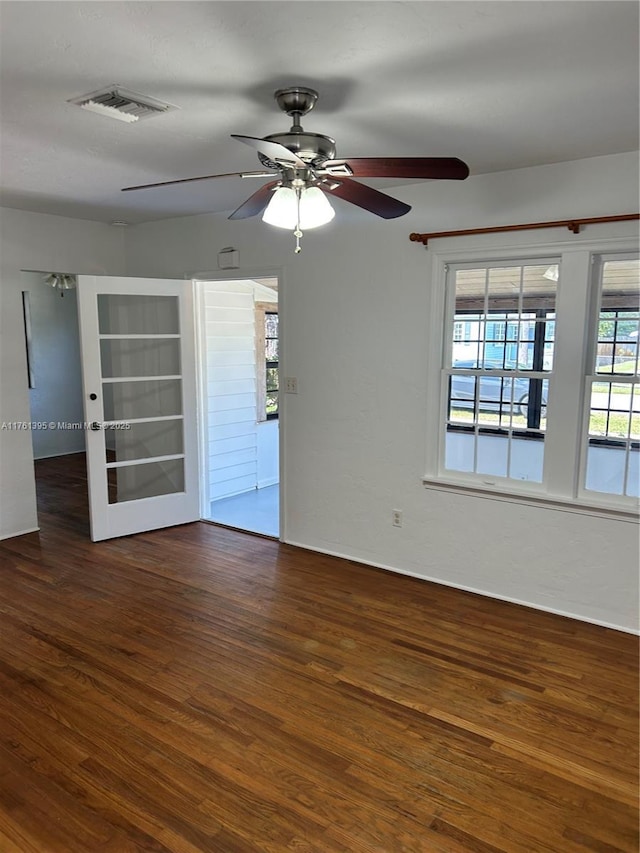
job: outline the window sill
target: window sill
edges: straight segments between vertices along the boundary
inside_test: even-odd
[[[595,516],[625,522],[640,524],[640,512],[611,505],[607,506],[565,498],[513,492],[505,488],[483,486],[451,480],[423,477],[422,482],[425,488],[470,496],[485,499],[526,505],[584,515]]]

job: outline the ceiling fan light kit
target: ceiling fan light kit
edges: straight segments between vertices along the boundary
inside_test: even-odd
[[[327,224],[335,217],[335,211],[326,197],[318,187],[290,186],[285,185],[276,189],[262,216],[262,220],[268,224],[293,231],[296,241],[295,253],[301,252],[300,239],[303,235],[302,229],[309,230]]]
[[[260,162],[269,172],[241,172],[222,175],[211,175],[125,188],[124,192],[193,181],[235,176],[242,177],[269,177],[274,179],[261,187],[231,214],[229,220],[243,219],[259,215],[268,224],[293,231],[296,241],[295,253],[299,253],[303,231],[322,226],[334,219],[335,211],[326,196],[334,196],[358,206],[384,219],[391,219],[407,214],[411,206],[354,179],[359,178],[405,178],[410,180],[437,179],[464,180],[469,174],[468,165],[456,158],[387,158],[383,157],[336,159],[336,142],[330,136],[304,131],[300,119],[315,107],[318,97],[316,90],[300,86],[293,86],[275,91],[274,97],[280,109],[293,119],[289,132],[272,134],[262,138],[231,134],[233,138],[255,149]]]
[[[45,276],[44,279],[45,284],[53,288],[59,292],[61,297],[65,296],[63,291],[68,290],[75,289],[77,285],[77,279],[75,275],[55,272],[57,273],[51,273]]]

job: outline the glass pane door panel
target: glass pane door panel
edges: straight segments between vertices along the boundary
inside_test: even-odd
[[[129,424],[127,429],[105,429],[105,435],[106,462],[117,462],[180,454],[184,452],[182,418],[174,420],[166,420]]]
[[[100,335],[179,334],[179,319],[178,298],[173,296],[113,294],[97,294],[99,330]]]
[[[104,417],[106,421],[119,420],[129,420],[182,414],[182,396],[181,379],[160,380],[124,381],[103,384],[103,395]]]
[[[103,378],[120,377],[175,375],[181,373],[180,356],[180,340],[176,338],[163,339],[161,338],[153,339],[133,338],[131,339],[101,339],[100,344],[102,374]]]
[[[184,459],[176,459],[159,462],[155,462],[108,469],[108,500],[109,504],[119,503],[175,493],[184,491]]]

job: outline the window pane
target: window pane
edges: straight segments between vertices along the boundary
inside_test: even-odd
[[[514,408],[518,415],[528,428],[545,430],[546,426],[547,411],[549,391],[549,379],[517,379],[513,381],[516,387],[515,396],[517,404]]]
[[[636,259],[620,261],[605,261],[602,270],[602,285],[598,320],[596,354],[596,373],[631,374],[638,374],[638,337],[640,325],[640,261]]]
[[[110,504],[123,502],[184,491],[184,459],[176,459],[159,462],[153,462],[117,468],[108,468],[108,498]]]
[[[172,375],[180,374],[180,340],[176,338],[160,339],[133,338],[135,339],[101,339],[100,344],[102,377],[126,377]]]
[[[278,313],[265,313],[265,338],[278,338]]]
[[[266,383],[267,391],[277,391],[279,387],[278,372],[278,367],[269,367],[266,371]]]
[[[183,423],[181,419],[136,423],[129,424],[127,429],[105,429],[106,462],[116,462],[179,454],[183,453]]]
[[[504,374],[476,375],[457,373],[450,376],[449,413],[449,422],[476,422],[483,425],[525,430],[529,429],[544,430],[546,426],[548,393],[548,380],[509,376]]]
[[[598,380],[592,383],[589,419],[589,444],[587,454],[586,489],[620,495],[637,496],[639,491],[638,476],[638,453],[640,446],[640,383],[617,383]]]
[[[638,498],[640,494],[640,377],[638,373],[638,334],[640,322],[640,261],[636,258],[604,261],[601,266],[600,301],[596,318],[594,372],[587,384],[590,405],[587,429],[587,454],[584,485],[585,489],[608,494]],[[628,381],[620,381],[624,376]]]
[[[519,439],[516,434],[503,433],[495,435],[479,431],[455,430],[449,429],[446,434],[445,443],[445,466],[447,470],[468,473],[506,477],[513,480],[536,482],[542,482],[544,453],[544,442],[540,440]]]
[[[278,392],[268,392],[266,396],[266,411],[267,415],[272,415],[278,413]]]
[[[279,367],[278,363],[279,357],[279,344],[278,340],[279,326],[279,320],[277,312],[267,312],[264,317],[265,331],[265,355],[266,367],[264,376],[265,400],[265,408],[261,417],[276,418],[278,413]]]
[[[172,415],[178,415],[182,413],[182,389],[180,380],[165,380],[160,379],[135,382],[131,381],[123,381],[103,384],[103,407],[104,417],[106,421],[138,419]]]
[[[594,382],[592,386],[589,427],[589,435],[596,438],[605,437],[621,439],[626,439],[632,437],[632,425],[636,428],[638,412],[640,407],[640,390],[635,384],[627,383]],[[632,421],[632,410],[635,416]]]
[[[481,474],[504,477],[508,477],[508,461],[509,441],[502,436],[479,435],[477,443],[477,460],[476,471]]]
[[[622,495],[623,490],[626,460],[626,453],[624,448],[609,447],[602,445],[590,445],[588,450],[587,463],[586,489],[604,493]]]
[[[99,294],[97,298],[98,306],[99,334],[120,334],[124,335],[145,334],[179,334],[179,321],[178,298],[173,296],[113,294]]]
[[[521,439],[514,437],[511,445],[510,468],[510,477],[515,480],[535,482],[543,482],[544,441]]]
[[[265,342],[265,353],[267,361],[278,361],[278,339],[267,339]]]
[[[552,370],[555,329],[555,305],[559,265],[542,264],[505,267],[494,267],[455,271],[455,312],[451,344],[451,363],[455,366],[540,370]]]

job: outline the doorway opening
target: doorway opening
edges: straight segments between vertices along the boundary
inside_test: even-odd
[[[88,502],[83,401],[77,293],[75,289],[56,289],[46,283],[51,271],[22,271],[21,276],[29,373],[30,422],[35,474],[38,518],[40,523],[45,516],[56,516],[56,523],[66,524],[65,506],[72,500],[77,509],[74,523],[82,525],[83,532],[88,530]]]
[[[276,538],[280,535],[279,378],[278,278],[268,277],[252,279],[201,280],[197,282],[200,350],[200,397],[202,448],[202,515],[204,520]]]

